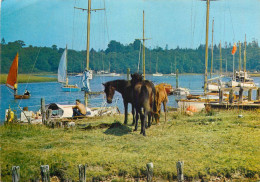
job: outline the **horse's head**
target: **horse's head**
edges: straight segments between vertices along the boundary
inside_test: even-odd
[[[159,111],[155,111],[157,112],[153,112],[153,115],[157,124],[159,123],[160,115]]]
[[[106,95],[107,103],[110,103],[108,104],[112,103],[112,100],[115,92],[115,88],[108,82],[104,84],[103,84],[105,88],[104,91]]]
[[[135,74],[131,74],[131,79],[132,77],[131,81],[131,85],[135,85],[137,83],[142,81],[143,79],[143,75],[138,73],[133,73]]]

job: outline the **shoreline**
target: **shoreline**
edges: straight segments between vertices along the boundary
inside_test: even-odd
[[[50,76],[54,76],[58,74],[52,73],[37,73],[35,74],[19,74],[18,81],[18,83],[31,83],[48,82],[56,82],[57,80],[57,78],[55,77],[47,77],[48,75]],[[0,74],[0,85],[4,84],[6,83],[7,75],[8,74]],[[203,73],[181,73],[178,75],[203,75]],[[260,77],[260,74],[258,73],[250,73],[249,75],[252,77]],[[172,75],[168,74],[163,74],[163,76],[170,76]],[[145,74],[148,76],[152,76],[152,74]],[[123,75],[127,75],[125,74],[120,74]],[[172,76],[172,77],[176,77],[174,76]]]
[[[53,75],[51,74],[31,74],[33,75],[27,74],[19,74],[18,81],[18,83],[29,83],[46,82],[53,82],[57,81],[57,78],[49,77],[44,77],[47,75]],[[1,85],[6,83],[7,75],[8,74],[0,74],[0,83]]]

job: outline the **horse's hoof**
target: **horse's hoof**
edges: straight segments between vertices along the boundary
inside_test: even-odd
[[[137,131],[137,129],[132,130],[135,131]]]
[[[146,136],[145,132],[144,134],[143,132],[143,136]]]

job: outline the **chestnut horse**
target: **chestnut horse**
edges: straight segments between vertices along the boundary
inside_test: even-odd
[[[140,134],[143,134],[143,136],[146,136],[145,130],[147,125],[147,116],[148,118],[148,127],[152,126],[151,125],[151,117],[154,110],[156,110],[155,99],[155,88],[153,83],[149,81],[145,80],[142,80],[142,75],[137,73],[131,75],[132,78],[131,83],[133,91],[134,105],[136,112],[136,117],[135,130],[133,131],[136,131],[138,126],[138,115],[140,115],[141,121],[141,130]]]
[[[155,101],[156,105],[156,111],[154,113],[155,120],[158,125],[160,117],[161,109],[161,105],[163,102],[163,106],[165,115],[165,123],[166,121],[166,103],[168,102],[168,98],[164,83],[160,84],[155,86],[156,93],[156,97]]]
[[[125,117],[124,124],[127,124],[128,116],[128,103],[131,103],[132,105],[133,124],[134,126],[135,120],[135,111],[133,103],[133,91],[131,86],[131,82],[126,80],[113,80],[115,81],[110,81],[103,84],[105,88],[104,91],[106,95],[107,103],[112,103],[112,101],[115,91],[119,92],[122,96],[124,104],[125,113]]]

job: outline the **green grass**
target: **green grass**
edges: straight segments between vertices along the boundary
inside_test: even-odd
[[[50,82],[57,81],[57,79],[55,78],[48,77],[44,77],[41,75],[35,75],[23,74],[19,74],[18,81],[18,83],[25,83],[29,82],[27,83],[38,82]],[[7,75],[8,74],[0,74],[0,84],[4,84],[6,83]]]
[[[137,132],[132,131],[133,127],[129,125],[122,125],[114,124],[118,127],[98,127],[102,123],[106,123],[110,124],[119,121],[123,124],[123,116],[103,117],[77,122],[79,126],[75,129],[50,129],[44,126],[20,125],[6,125],[0,127],[1,139],[1,159],[2,181],[11,181],[11,176],[10,172],[13,165],[18,165],[21,169],[21,177],[22,181],[27,181],[30,179],[34,179],[40,176],[40,165],[50,164],[50,170],[51,176],[57,176],[63,179],[69,178],[78,181],[78,164],[88,164],[87,175],[88,179],[94,178],[110,181],[124,181],[124,179],[143,178],[145,175],[145,164],[152,161],[154,165],[154,175],[157,181],[176,180],[176,162],[180,160],[184,161],[184,172],[185,178],[189,180],[200,179],[208,179],[216,177],[227,178],[239,181],[252,181],[259,180],[260,170],[260,121],[259,112],[247,111],[222,111],[220,112],[214,112],[213,116],[208,116],[204,113],[198,113],[191,117],[186,116],[179,113],[168,113],[168,122],[164,123],[163,116],[160,125],[154,125],[146,131],[148,136],[144,137],[140,134],[140,125]],[[237,118],[238,114],[242,114],[244,118]],[[85,124],[91,124],[92,127],[86,127]]]

